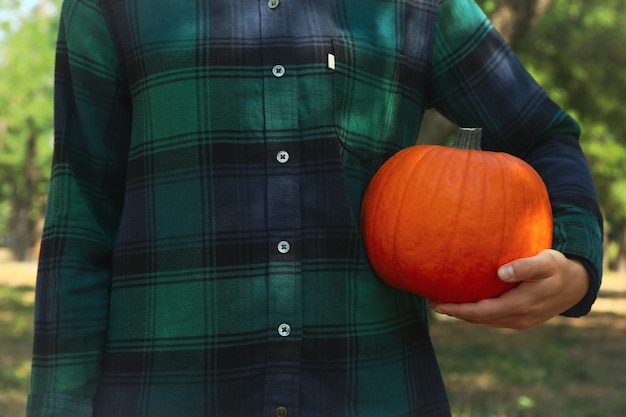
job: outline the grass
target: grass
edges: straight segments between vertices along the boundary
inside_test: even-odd
[[[30,364],[30,359],[32,348],[34,287],[33,283],[34,265],[26,268],[22,265],[13,265],[0,261],[0,417],[19,417],[24,416],[25,404],[25,398],[29,388]],[[25,273],[29,274],[31,284],[25,284]],[[7,277],[20,284],[14,285],[7,283]]]
[[[452,320],[437,318],[431,323],[432,334],[455,417],[626,417],[626,296],[626,277],[613,275],[605,278],[605,285],[592,314],[582,319],[556,318],[545,324],[523,332],[485,328]],[[35,267],[34,263],[21,264],[8,261],[0,256],[0,417],[23,417],[29,383]]]
[[[606,285],[591,315],[578,319],[556,318],[544,324],[523,332],[487,328],[450,320],[435,320],[431,327],[432,335],[448,390],[455,417],[626,417],[626,397],[623,392],[626,387],[626,277],[613,275],[605,278]]]

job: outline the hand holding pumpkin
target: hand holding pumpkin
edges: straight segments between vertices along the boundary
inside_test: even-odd
[[[396,288],[416,293],[428,299],[436,311],[470,322],[489,326],[525,329],[554,317],[578,303],[585,295],[589,286],[589,277],[583,265],[550,248],[552,241],[552,217],[550,200],[544,182],[531,166],[512,155],[480,150],[481,129],[460,129],[454,148],[418,145],[398,152],[381,167],[372,180],[363,199],[361,223],[368,258],[380,278]]]
[[[516,260],[502,266],[498,271],[499,278],[506,282],[520,282],[522,283],[496,298],[487,299],[472,303],[458,304],[431,302],[431,307],[440,313],[461,319],[471,323],[522,330],[543,322],[565,311],[580,301],[588,291],[589,279],[587,271],[580,262],[567,258],[556,250],[544,250],[535,256]]]
[[[372,179],[363,198],[361,210],[361,226],[368,258],[377,275],[391,286],[418,294],[428,299],[451,303],[468,303],[499,296],[519,283],[501,281],[496,273],[500,266],[515,259],[531,257],[552,246],[553,221],[550,201],[546,187],[538,173],[527,162],[507,153],[480,150],[481,129],[460,129],[454,146],[418,145],[398,151],[380,168]]]

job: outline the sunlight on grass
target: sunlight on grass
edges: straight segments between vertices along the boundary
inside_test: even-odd
[[[0,354],[0,417],[20,417],[24,416],[26,396],[29,386],[32,346],[34,289],[33,285],[23,285],[21,279],[18,286],[0,285],[0,339],[1,343]],[[7,265],[2,265],[2,273],[8,273]]]
[[[588,317],[580,319],[557,318],[545,324],[523,332],[492,329],[470,325],[454,320],[442,320],[436,317],[432,322],[431,331],[455,417],[626,417],[626,397],[622,394],[626,383],[626,362],[623,357],[626,339],[626,277],[609,276],[594,310]],[[35,264],[6,263],[0,260],[0,417],[24,417],[26,396],[29,388],[30,360],[32,345]]]
[[[453,320],[440,320],[436,315],[431,326],[431,331],[455,417],[626,417],[626,397],[622,394],[626,383],[626,363],[623,359],[626,342],[626,315],[623,308],[626,303],[626,277],[613,275],[606,278],[606,284],[597,303],[598,309],[585,318],[573,319],[558,317],[544,324],[523,332],[487,328]],[[610,305],[621,307],[612,312]]]

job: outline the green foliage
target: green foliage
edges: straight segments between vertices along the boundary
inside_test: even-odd
[[[582,145],[589,159],[604,213],[613,233],[616,240],[626,219],[626,122],[626,107],[622,105],[626,94],[626,32],[626,4],[621,0],[556,0],[552,7],[523,41],[517,52],[530,70],[556,101],[579,119],[583,128]]]
[[[46,12],[54,9],[46,8],[23,10],[18,8],[20,2],[9,0],[1,0],[0,5],[0,96],[0,236],[5,236],[10,233],[11,216],[14,216],[16,201],[31,201],[29,209],[32,222],[42,215],[52,149],[52,139],[53,123],[52,118],[54,47],[56,39],[57,17],[55,12],[47,16]]]
[[[489,15],[493,13],[497,7],[496,0],[477,0],[477,2],[486,14]]]

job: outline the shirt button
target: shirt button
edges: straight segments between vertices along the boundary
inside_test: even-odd
[[[288,414],[287,409],[286,407],[280,406],[275,409],[275,416],[278,417],[287,417]]]
[[[280,2],[279,0],[269,0],[268,2],[268,6],[270,9],[274,9],[277,8]]]
[[[277,161],[282,164],[288,162],[290,156],[288,152],[284,151],[279,151],[276,156]]]
[[[285,337],[289,336],[291,332],[291,328],[289,324],[285,323],[282,323],[278,328],[278,332],[280,336]]]
[[[285,254],[289,252],[290,250],[290,245],[288,241],[280,241],[277,246],[278,251],[282,254]]]
[[[285,73],[285,68],[281,65],[276,65],[272,68],[272,72],[274,76],[278,78],[282,77]]]

